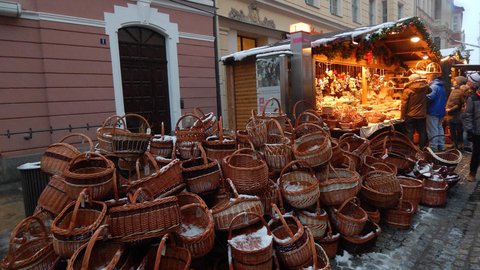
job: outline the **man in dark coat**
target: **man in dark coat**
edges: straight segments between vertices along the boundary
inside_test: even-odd
[[[468,96],[466,110],[465,112],[464,127],[467,132],[467,136],[469,140],[473,142],[473,148],[470,163],[470,170],[469,174],[467,178],[468,181],[474,181],[476,177],[477,170],[479,166],[480,160],[480,87],[480,73],[474,73],[467,76],[468,78],[470,88],[476,92],[469,97]]]
[[[461,149],[463,142],[463,128],[461,116],[463,104],[464,104],[464,94],[461,86],[466,84],[467,78],[463,76],[457,76],[454,80],[452,90],[448,98],[446,108],[446,119],[449,126],[451,138],[454,144],[456,149]]]
[[[407,135],[413,142],[413,135],[416,130],[419,135],[419,145],[421,149],[427,144],[426,129],[426,120],[427,102],[426,98],[429,88],[424,79],[423,81],[418,74],[413,74],[409,76],[409,83],[406,84],[402,95],[401,104],[401,117],[405,122]]]

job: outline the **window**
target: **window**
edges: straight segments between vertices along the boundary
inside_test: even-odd
[[[315,4],[315,0],[305,0],[305,3],[308,5],[315,6],[316,2]]]
[[[460,17],[457,13],[457,15],[454,15],[452,19],[452,30],[456,32],[460,32],[461,30],[461,22]]]
[[[399,19],[403,18],[404,14],[404,5],[402,3],[398,3],[398,17],[397,15],[398,19]]]
[[[242,36],[237,36],[237,50],[240,51],[246,50],[248,49],[255,48],[256,46],[256,40],[254,39]]]
[[[441,38],[439,37],[434,37],[433,42],[436,47],[436,48],[440,49],[441,47]]]
[[[435,0],[434,13],[434,19],[440,19],[441,13],[441,0]]]
[[[376,5],[375,0],[369,0],[369,25],[374,25],[376,22],[375,18],[376,14],[375,9],[376,11]]]
[[[341,0],[330,0],[330,10],[331,14],[339,16],[341,15],[340,10],[341,12]]]
[[[384,0],[382,2],[382,22],[387,22],[388,20],[388,7],[387,2],[388,1]]]
[[[360,13],[359,4],[359,0],[352,0],[352,18],[353,22],[355,22],[359,23],[360,21]]]

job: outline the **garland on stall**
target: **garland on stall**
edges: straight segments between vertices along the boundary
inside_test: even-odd
[[[434,54],[440,59],[440,51],[433,43],[430,34],[422,21],[417,17],[413,17],[408,19],[400,21],[389,27],[385,27],[366,35],[359,43],[355,45],[350,41],[351,37],[349,36],[339,37],[339,38],[314,48],[316,53],[325,55],[330,60],[331,60],[339,56],[344,59],[350,58],[354,53],[357,61],[361,61],[369,57],[373,52],[373,56],[381,60],[388,65],[400,63],[400,59],[397,57],[390,54],[387,48],[383,45],[378,46],[378,42],[386,37],[389,33],[396,32],[403,32],[409,27],[415,26],[422,39],[426,42]]]

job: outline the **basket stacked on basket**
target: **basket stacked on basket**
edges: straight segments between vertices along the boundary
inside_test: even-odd
[[[127,130],[125,126],[123,128],[119,128],[114,123],[111,133],[111,139],[112,149],[111,154],[118,156],[123,156],[127,157],[132,156],[136,156],[144,153],[147,149],[149,145],[150,140],[152,136],[150,126],[148,122],[143,116],[136,114],[125,114],[120,120],[127,124],[128,118],[138,119],[138,132],[135,133]]]

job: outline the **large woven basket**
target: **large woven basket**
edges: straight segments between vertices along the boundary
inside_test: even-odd
[[[181,223],[181,218],[180,209],[176,197],[171,196],[151,201],[151,194],[142,188],[138,188],[133,195],[129,194],[129,204],[123,205],[110,208],[108,212],[108,221],[110,233],[112,238],[117,239],[123,242],[133,242],[158,237],[170,232],[177,230]]]
[[[97,229],[88,242],[77,249],[68,262],[67,270],[101,269],[110,270],[119,269],[122,263],[123,256],[127,247],[122,243],[110,241],[102,241],[102,238],[106,238],[108,231],[106,226],[102,225]]]
[[[260,198],[261,201],[264,209],[264,215],[269,216],[271,216],[272,210],[271,205],[274,204],[279,204],[282,199],[278,185],[273,181],[270,178],[269,182],[268,186],[267,186],[263,189],[255,193],[254,195]]]
[[[403,201],[406,201],[411,202],[414,208],[414,212],[416,212],[418,205],[421,200],[422,195],[423,183],[421,180],[415,179],[410,177],[398,176],[397,179],[399,182],[402,188],[402,195]]]
[[[151,128],[147,120],[143,116],[136,114],[126,114],[121,118],[126,122],[127,117],[139,118],[140,122],[139,127],[139,131],[136,133],[117,128],[115,124],[113,127],[112,134],[112,154],[119,156],[136,156],[143,153],[147,150],[151,137]]]
[[[276,205],[271,205],[276,214],[276,216],[270,220],[268,224],[273,235],[274,243],[274,248],[278,258],[283,267],[290,269],[295,269],[307,264],[312,257],[312,252],[309,245],[309,237],[307,232],[304,227],[297,218],[291,215],[285,215],[284,217]]]
[[[162,122],[161,125],[161,134],[153,136],[150,141],[149,151],[155,156],[159,156],[165,158],[171,158],[174,147],[174,142],[175,140],[173,136],[165,135],[165,131],[164,122]]]
[[[436,207],[445,205],[447,201],[448,189],[448,183],[445,181],[436,181],[439,183],[436,183],[433,181],[424,180],[424,185],[422,189],[422,197],[420,203],[424,205]]]
[[[451,149],[446,151],[440,152],[435,152],[429,147],[427,147],[425,152],[429,161],[434,163],[434,164],[447,167],[449,172],[453,173],[456,167],[461,161],[463,157],[462,153],[459,150],[455,149]]]
[[[357,235],[353,236],[346,236],[342,235],[340,243],[344,250],[350,253],[355,255],[370,252],[375,247],[376,241],[381,232],[381,229],[379,225],[369,220],[368,219],[362,231],[362,232]]]
[[[54,175],[63,175],[64,170],[67,168],[71,160],[81,153],[77,148],[72,145],[65,142],[68,139],[74,137],[79,137],[88,142],[89,146],[89,152],[93,151],[93,143],[89,137],[81,133],[72,133],[65,136],[57,143],[51,144],[46,150],[41,159],[40,165],[43,172]]]
[[[215,224],[215,229],[222,231],[227,231],[233,218],[240,213],[247,212],[256,213],[263,216],[263,211],[264,209],[261,201],[257,196],[245,195],[243,194],[239,195],[234,185],[230,179],[226,179],[227,183],[229,184],[233,194],[233,197],[228,200],[221,201],[217,204],[211,209],[214,218]],[[247,226],[259,220],[253,219],[246,224],[239,222],[232,225],[232,229],[239,229]]]
[[[332,259],[336,256],[338,249],[338,245],[340,237],[340,233],[333,233],[332,227],[330,221],[326,221],[328,222],[327,227],[327,231],[324,237],[316,238],[315,241],[319,243],[321,247],[325,250],[325,254],[326,253],[328,258]]]
[[[399,204],[396,208],[386,209],[386,213],[384,218],[386,223],[393,227],[401,229],[406,229],[404,230],[410,229],[412,222],[412,217],[414,213],[414,207],[411,202],[407,201],[400,200]]]
[[[323,205],[332,206],[341,204],[348,199],[356,195],[360,189],[360,176],[357,172],[352,170],[339,168],[335,169],[329,165],[327,168],[326,173],[321,172],[316,174],[319,181],[320,198]]]
[[[209,209],[204,205],[197,203],[191,203],[180,207],[182,223],[179,231],[175,234],[175,238],[178,245],[190,251],[192,258],[199,258],[207,254],[213,249],[214,245],[215,236],[213,215]]]
[[[56,216],[63,210],[68,203],[72,201],[66,193],[65,188],[64,178],[57,175],[53,175],[50,179],[49,183],[42,192],[39,197],[37,203],[37,209],[46,210]]]
[[[328,162],[332,156],[332,151],[330,139],[328,133],[327,133],[321,129],[320,130],[312,133],[307,134],[299,138],[294,141],[293,149],[293,153],[296,159],[303,161],[309,164],[309,166],[314,167],[322,165]]]
[[[218,126],[217,123],[217,119],[213,112],[210,112],[206,114],[199,108],[195,107],[193,111],[194,114],[198,117],[199,117],[201,122],[202,122],[205,132],[205,136],[209,136],[214,135],[217,131]],[[194,126],[196,126],[200,123],[194,123]]]
[[[49,235],[48,231],[41,219],[35,216],[31,216],[22,220],[12,231],[8,246],[6,257],[0,261],[0,267],[5,270],[28,269],[50,269],[54,264],[58,257],[54,252],[52,243],[52,239]]]
[[[65,178],[65,190],[67,195],[72,199],[78,198],[78,196],[85,188],[89,190],[89,196],[93,199],[102,199],[112,193],[113,189],[113,177],[115,170],[115,166],[113,162],[107,159],[102,155],[91,152],[87,152],[89,153],[77,155],[70,163],[63,173]]]
[[[267,140],[268,131],[267,128],[267,121],[263,119],[261,119],[255,116],[254,110],[252,108],[252,116],[249,120],[246,125],[246,130],[248,135],[248,139],[252,142],[255,147],[255,148],[259,148],[263,146]]]
[[[301,267],[304,269],[327,270],[331,270],[330,262],[329,258],[324,250],[320,245],[315,243],[314,240],[313,234],[310,229],[310,228],[307,227],[306,229],[309,235],[309,243],[310,249],[312,252],[312,260],[307,264]]]
[[[320,196],[319,183],[312,169],[307,163],[299,161],[292,161],[283,168],[279,180],[279,185],[282,195],[291,206],[302,209],[310,206],[314,204],[318,201]]]
[[[264,146],[264,153],[266,161],[270,171],[274,171],[278,172],[289,163],[292,159],[292,152],[290,138],[286,137],[280,124],[276,119],[272,119],[270,123],[274,123],[276,126],[280,134],[268,134],[266,142]]]
[[[234,217],[231,222],[231,225],[236,224],[240,218],[249,222],[249,215],[260,221],[245,228],[237,230],[232,230],[231,226],[229,226],[228,238],[228,242],[231,249],[232,259],[234,260],[234,264],[240,263],[241,264],[255,266],[262,266],[266,262],[270,260],[273,254],[273,245],[272,235],[267,223],[263,217],[255,213],[243,212]]]
[[[86,189],[80,193],[76,201],[69,203],[59,215],[52,221],[51,229],[53,236],[53,246],[56,254],[62,257],[70,258],[77,249],[88,241],[98,227],[103,224],[107,209],[106,203],[91,200]]]
[[[306,210],[296,210],[295,213],[299,220],[302,224],[310,229],[312,233],[313,238],[320,238],[324,236],[327,228],[328,222],[328,216],[327,212],[320,207],[320,200],[318,200],[316,206],[315,211],[313,212]]]
[[[256,151],[248,148],[244,148],[238,150],[223,160],[223,172],[226,178],[230,178],[235,185],[239,193],[251,194],[261,190],[268,185],[268,167],[266,163]],[[251,154],[243,153],[245,152],[251,152]]]
[[[271,119],[278,121],[279,123],[282,127],[283,130],[285,127],[287,116],[282,109],[281,105],[279,100],[273,97],[272,97],[265,101],[265,102],[261,109],[261,113],[259,113],[257,117],[266,121],[273,120]],[[273,102],[275,102],[277,106],[278,107],[274,109],[269,112],[267,112],[267,108],[271,102],[273,107]]]
[[[148,252],[146,256],[145,256],[137,269],[152,269],[185,270],[189,270],[191,262],[191,256],[190,252],[186,249],[175,245],[173,240],[168,246],[166,242],[170,235],[166,233],[162,238],[158,247],[153,246]]]
[[[114,129],[120,128],[122,130],[116,132],[123,133],[131,133],[126,128],[125,119],[118,115],[113,115],[105,119],[101,127],[97,129],[96,134],[98,142],[98,146],[97,147],[100,152],[104,154],[109,154],[113,152],[112,133]]]
[[[220,185],[220,180],[221,174],[220,167],[217,160],[211,159],[208,158],[205,151],[200,143],[197,143],[197,146],[200,150],[201,154],[201,158],[193,158],[189,160],[182,162],[181,166],[182,170],[183,177],[187,184],[187,189],[192,192],[198,194],[204,194],[211,193],[217,190]]]
[[[193,114],[183,114],[178,120],[176,124],[175,132],[176,138],[178,143],[185,142],[202,142],[205,137],[205,129],[202,120],[197,116]],[[195,124],[189,127],[180,127],[180,123],[186,118],[192,118],[195,120]]]
[[[180,189],[186,186],[185,185],[182,174],[181,163],[178,159],[174,159],[167,165],[159,169],[155,166],[155,172],[149,175],[136,180],[131,182],[128,189],[128,193],[134,193],[137,189],[142,188],[150,193],[153,197],[157,197],[161,196],[170,191]],[[151,161],[151,156],[148,152],[146,156],[153,164],[157,163]]]
[[[223,158],[235,152],[237,144],[234,132],[232,135],[225,135],[222,124],[222,118],[220,115],[218,123],[218,136],[211,136],[207,137],[203,143],[203,146],[205,150],[206,154],[208,158],[215,159],[220,164]]]
[[[334,207],[330,211],[332,223],[340,233],[343,236],[352,236],[357,235],[361,233],[366,222],[368,218],[367,214],[361,207],[359,201],[356,197],[352,197],[344,202],[338,209]]]

